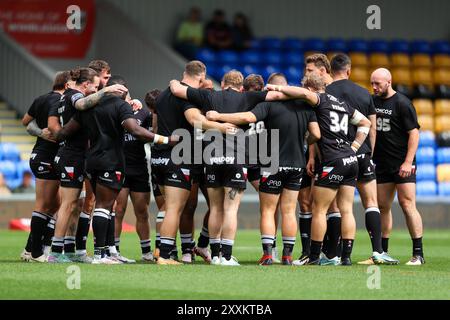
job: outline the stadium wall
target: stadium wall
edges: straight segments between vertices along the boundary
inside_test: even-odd
[[[302,38],[311,37],[329,38],[333,37],[350,38],[360,37],[369,39],[376,38],[390,39],[399,38],[408,40],[421,38],[427,40],[446,39],[450,38],[450,21],[447,16],[450,11],[450,0],[397,0],[393,1],[383,0],[325,0],[321,1],[307,0],[281,0],[275,1],[243,0],[169,0],[136,0],[132,1],[124,0],[106,0],[116,6],[154,37],[166,42],[171,42],[175,33],[176,27],[186,14],[191,6],[199,6],[203,12],[203,21],[208,21],[215,9],[220,8],[225,10],[229,21],[238,10],[244,12],[249,18],[256,36],[272,36],[283,37],[294,36]],[[378,5],[381,10],[381,30],[370,30],[365,26],[369,14],[366,13],[367,7],[374,4]]]

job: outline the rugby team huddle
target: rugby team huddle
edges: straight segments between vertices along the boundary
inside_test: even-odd
[[[407,265],[425,264],[422,245],[423,226],[415,201],[415,156],[419,139],[419,125],[414,107],[407,97],[393,90],[390,71],[382,68],[373,71],[370,81],[375,95],[349,80],[352,62],[346,54],[337,54],[330,60],[320,53],[306,57],[302,86],[289,86],[283,73],[273,73],[265,84],[261,75],[244,76],[235,69],[223,75],[220,91],[214,90],[212,82],[206,78],[206,66],[200,61],[187,62],[181,82],[173,79],[165,90],[153,89],[145,95],[145,105],[131,98],[124,77],[112,75],[107,61],[93,60],[88,67],[57,73],[52,91],[37,98],[22,120],[29,133],[38,137],[30,159],[30,166],[36,178],[36,202],[31,221],[31,231],[21,258],[26,261],[57,263],[77,262],[100,264],[135,263],[121,254],[119,239],[129,196],[134,208],[143,261],[166,265],[191,264],[197,255],[211,265],[240,266],[233,254],[239,206],[248,182],[259,192],[262,257],[254,262],[266,266],[276,263],[287,265],[352,265],[351,255],[357,230],[353,210],[355,187],[358,189],[365,212],[365,224],[373,247],[368,259],[358,264],[400,264],[387,253],[392,224],[391,208],[396,192],[411,236],[413,251]],[[200,189],[209,205],[198,240],[194,241],[194,219]],[[151,188],[159,211],[156,218],[155,251],[151,249],[149,218],[148,214]],[[261,145],[261,140],[277,159],[275,169],[249,146]],[[91,222],[94,236],[94,257],[87,256],[86,244]],[[198,145],[203,153],[181,151],[181,161],[175,158],[181,144],[187,143],[192,151]],[[295,260],[294,247],[298,230],[301,238],[302,252]],[[281,230],[283,247],[279,255],[276,236],[278,224]],[[234,141],[242,132],[246,137],[244,149]],[[151,143],[150,171],[146,153],[146,143]],[[178,257],[176,239],[179,231],[182,255]],[[269,134],[277,130],[277,141]],[[297,203],[301,209],[297,216]]]

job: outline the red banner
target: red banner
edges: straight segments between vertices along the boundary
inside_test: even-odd
[[[94,0],[0,0],[0,27],[9,35],[33,54],[38,57],[55,58],[84,58],[84,57],[90,46],[95,24],[95,5]]]

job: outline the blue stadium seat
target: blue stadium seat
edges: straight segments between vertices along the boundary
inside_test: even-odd
[[[333,38],[328,40],[326,45],[327,47],[327,51],[330,52],[347,52],[347,45],[345,41],[345,40],[338,38]]]
[[[442,41],[436,41],[432,43],[432,50],[434,54],[449,54],[450,56],[450,42],[441,40]]]
[[[450,163],[450,147],[446,147],[442,148],[438,148],[437,151],[437,157],[436,155],[437,164]]]
[[[7,180],[16,179],[17,177],[17,171],[16,167],[15,162],[7,160],[3,160],[5,161],[0,161],[0,172],[3,173],[4,178]]]
[[[304,44],[305,48],[305,51],[310,51],[324,53],[326,50],[326,45],[325,41],[319,38],[310,38],[306,40]]]
[[[207,69],[207,76],[212,78],[217,79],[217,75],[219,72],[219,66],[217,64],[213,63],[210,63],[206,65]]]
[[[292,50],[303,51],[304,49],[304,44],[300,39],[294,38],[285,38],[282,42],[282,49],[285,50]]]
[[[286,66],[296,65],[295,66],[303,69],[304,65],[304,56],[302,51],[289,51],[285,53],[284,52],[282,59],[282,64]]]
[[[261,74],[261,68],[257,66],[253,65],[244,65],[242,69],[242,74],[243,72],[244,77],[246,77],[251,74]]]
[[[430,164],[434,164],[435,162],[435,149],[431,147],[425,147],[421,148],[418,148],[416,155],[416,162],[419,164],[425,164],[423,163]]]
[[[234,65],[226,64],[219,66],[217,73],[219,75],[219,79],[223,79],[221,78],[228,72],[234,69],[236,69],[236,66]]]
[[[262,40],[260,39],[254,39],[250,41],[252,42],[251,43],[250,45],[251,49],[255,50],[259,50],[262,49]]]
[[[412,41],[410,45],[412,54],[413,53],[417,53],[430,54],[431,52],[431,47],[430,43],[424,40],[414,40],[416,41]]]
[[[436,168],[434,164],[418,164],[417,167],[417,181],[431,180],[436,181]]]
[[[20,159],[20,152],[17,147],[16,144],[12,143],[3,143],[1,144],[0,145],[0,160],[19,161]]]
[[[369,52],[374,53],[388,53],[389,51],[389,46],[388,41],[376,39],[378,40],[373,40],[369,42]]]
[[[437,185],[435,181],[418,181],[416,187],[416,194],[419,196],[435,196],[437,193],[438,189]]]
[[[259,51],[253,50],[249,50],[242,52],[240,55],[240,63],[244,64],[259,64],[263,63],[263,59],[261,54]]]
[[[285,75],[287,79],[288,83],[298,85],[300,85],[300,83],[303,77],[303,69],[299,68],[295,66],[291,66],[282,70],[282,71]]]
[[[438,188],[438,192],[439,196],[450,196],[450,182],[442,182],[444,183],[439,183]]]
[[[366,53],[368,50],[368,44],[365,40],[359,39],[350,39],[347,44],[349,53],[350,52],[357,52]]]
[[[394,40],[390,42],[390,52],[393,53],[402,53],[409,54],[410,52],[410,46],[408,42],[404,40]]]
[[[282,41],[278,38],[271,37],[261,38],[261,45],[263,49],[272,50],[274,50],[281,49],[282,45]]]
[[[220,52],[219,51],[217,58],[218,62],[222,63],[223,64],[236,64],[239,60],[238,54],[236,52],[229,50],[225,50]]]
[[[280,52],[278,51],[267,51],[263,56],[263,60],[265,64],[274,65],[280,65],[282,61],[282,56]]]
[[[215,62],[217,58],[216,57],[216,52],[213,50],[207,48],[203,48],[199,50],[196,55],[196,59],[201,61],[206,64]]]
[[[28,172],[32,173],[32,171],[29,164],[29,161],[25,160],[23,160],[19,162],[16,164],[17,177],[21,179],[24,173],[24,172]]]
[[[272,65],[268,65],[261,69],[261,74],[265,82],[267,83],[267,80],[271,74],[277,72],[281,72],[280,68],[278,66]]]
[[[436,145],[436,140],[434,132],[430,131],[420,131],[419,146],[420,147],[433,147],[433,149]]]

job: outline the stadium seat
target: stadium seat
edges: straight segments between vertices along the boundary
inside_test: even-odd
[[[347,46],[346,41],[340,38],[330,38],[326,43],[327,51],[328,53],[332,53],[347,52]]]
[[[279,38],[271,37],[261,38],[261,45],[263,49],[270,50],[278,50],[282,48],[282,42]]]
[[[433,64],[435,67],[444,68],[450,68],[450,55],[448,54],[437,54],[433,55]]]
[[[261,64],[264,62],[262,56],[260,52],[255,50],[248,50],[241,53],[239,58],[241,63],[245,65],[246,64]]]
[[[421,165],[417,165],[417,171],[416,169],[417,175],[417,181],[430,180],[436,181],[436,168],[434,164],[419,164]]]
[[[242,70],[244,77],[246,77],[251,74],[261,74],[261,68],[254,65],[244,65],[242,69]]]
[[[367,53],[369,48],[368,49],[368,44],[365,40],[359,39],[352,39],[347,42],[348,51],[351,52]]]
[[[261,69],[261,74],[266,84],[268,79],[271,74],[277,72],[281,72],[280,68],[277,66],[271,65],[267,65]]]
[[[207,48],[203,48],[199,50],[196,55],[196,59],[201,61],[206,64],[212,63],[216,62],[216,52],[213,50]]]
[[[450,68],[438,68],[440,69],[435,69],[433,73],[433,81],[435,85],[443,85],[450,86]]]
[[[414,99],[412,102],[415,108],[418,115],[425,115],[423,114],[433,115],[433,113],[434,113],[432,100],[428,99]]]
[[[369,62],[368,58],[366,54],[361,52],[352,52],[348,54],[352,62],[352,66],[364,67],[368,67],[369,66]]]
[[[239,57],[237,53],[233,51],[229,50],[219,51],[217,58],[218,62],[222,63],[223,64],[234,64],[238,63],[239,59]]]
[[[0,160],[19,161],[20,159],[20,152],[17,147],[16,144],[12,143],[1,143],[0,146]]]
[[[377,52],[375,53],[369,54],[369,63],[373,68],[377,68],[382,67],[389,68],[390,66],[390,61],[388,55],[385,53],[381,53]]]
[[[371,40],[368,45],[368,51],[371,53],[388,53],[389,51],[389,44],[387,41],[379,39],[375,39],[377,40]]]
[[[394,67],[402,67],[409,68],[411,64],[410,57],[408,54],[402,53],[394,53],[390,55],[391,66]]]
[[[282,70],[282,71],[285,75],[287,79],[288,83],[292,84],[299,85],[303,77],[303,69],[295,67],[296,66],[292,66]]]
[[[17,177],[22,178],[24,172],[32,172],[29,163],[29,161],[24,161],[22,160],[16,164],[17,176]]]
[[[416,160],[417,164],[434,164],[435,162],[435,149],[432,147],[419,147],[416,153]]]
[[[408,85],[408,86],[412,85],[412,76],[409,68],[394,68],[392,71],[392,73],[393,83],[398,84]]]
[[[420,130],[419,137],[419,147],[433,147],[433,149],[436,145],[436,140],[434,132],[429,130]]]
[[[450,114],[450,99],[437,99],[435,102],[435,114],[438,115],[446,114]]]
[[[372,94],[372,89],[371,85],[369,81],[355,81],[356,84],[368,90],[370,94],[371,92]]]
[[[438,195],[441,196],[449,196],[450,194],[450,184],[449,182],[445,182],[443,183],[439,183],[438,188]]]
[[[282,49],[284,50],[288,50],[303,51],[304,49],[304,44],[300,39],[294,38],[285,38],[282,42]]]
[[[300,68],[304,68],[304,56],[302,51],[287,51],[287,52],[283,54],[282,60],[282,64],[285,66],[295,66]]]
[[[437,167],[437,180],[440,182],[450,182],[450,164],[439,164]]]
[[[280,52],[278,51],[268,51],[264,54],[263,55],[263,60],[265,64],[278,65],[280,65],[282,61],[282,56]]]
[[[412,59],[411,59],[413,68],[414,67],[430,68],[432,67],[432,62],[431,57],[429,54],[421,53],[415,53],[413,54],[412,55]]]
[[[450,131],[445,131],[443,132],[438,134],[436,140],[437,145],[440,147],[450,147]]]
[[[435,130],[433,130],[437,133],[440,133],[446,131],[450,131],[450,115],[441,115],[435,117]]]
[[[353,67],[350,75],[350,79],[353,81],[358,82],[364,82],[362,83],[369,81],[370,77],[367,68],[361,67]]]
[[[411,52],[414,54],[415,53],[431,54],[432,50],[431,49],[431,45],[428,41],[422,40],[415,40],[410,43]]]
[[[413,83],[416,85],[421,85],[432,86],[433,84],[433,78],[431,69],[427,68],[415,68],[417,69],[413,69],[412,76]]]
[[[416,192],[418,196],[435,196],[438,192],[438,187],[435,181],[418,181],[416,187]]]
[[[410,52],[410,45],[407,41],[403,40],[396,39],[391,41],[389,47],[391,53],[398,53],[409,54]]]
[[[16,179],[17,177],[17,172],[15,162],[8,160],[3,160],[5,161],[0,161],[0,171],[3,175],[6,180]]]
[[[262,47],[262,40],[260,39],[254,39],[250,41],[252,42],[251,43],[250,45],[251,49],[255,50],[259,50],[262,49],[263,45]]]
[[[304,43],[304,48],[305,52],[314,53],[323,53],[327,51],[326,48],[326,42],[323,40],[319,38],[308,38],[310,39],[306,39]]]
[[[449,147],[445,147],[443,148],[438,148],[436,154],[436,160],[437,164],[439,164],[450,163],[450,149]]]

